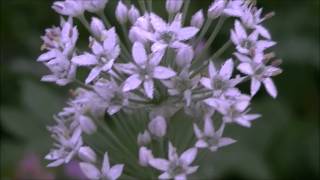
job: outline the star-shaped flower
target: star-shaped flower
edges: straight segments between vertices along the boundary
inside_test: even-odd
[[[215,130],[212,121],[210,118],[206,118],[204,122],[204,131],[201,131],[197,125],[195,124],[193,125],[195,134],[198,139],[198,140],[196,143],[196,147],[201,148],[208,148],[212,151],[216,151],[219,149],[218,148],[229,145],[237,141],[231,138],[223,137],[222,138],[222,134],[224,130],[225,125],[224,122],[216,132]]]
[[[168,160],[159,158],[154,158],[149,161],[149,164],[153,167],[163,172],[159,177],[159,179],[172,179],[172,178],[176,180],[185,180],[187,175],[194,173],[198,168],[198,166],[190,166],[191,164],[195,159],[197,155],[197,148],[191,148],[182,153],[179,157],[176,151],[176,148],[169,142],[168,158],[170,158]]]
[[[234,64],[232,59],[228,59],[222,66],[218,72],[212,62],[209,63],[208,71],[209,77],[202,77],[200,81],[202,85],[206,88],[210,90],[212,90],[213,94],[214,97],[218,97],[220,96],[229,89],[234,87],[243,80],[241,79],[243,78],[236,77],[238,78],[232,79],[231,78],[233,72]]]
[[[177,74],[172,70],[163,66],[159,66],[161,60],[163,56],[163,52],[157,52],[150,54],[152,55],[147,56],[146,51],[142,43],[137,42],[133,45],[132,52],[134,63],[122,64],[118,64],[119,69],[123,72],[130,75],[125,81],[123,85],[123,91],[126,92],[136,89],[143,83],[145,93],[149,98],[153,99],[154,87],[154,83],[153,79],[157,79],[162,80],[172,78]]]
[[[235,26],[234,30],[231,30],[231,39],[232,41],[236,46],[237,51],[243,54],[249,54],[254,56],[254,55],[258,53],[262,53],[264,50],[273,46],[276,44],[274,41],[266,40],[258,40],[259,35],[258,31],[253,31],[249,36],[247,33],[245,29],[242,25],[237,19],[235,22]]]
[[[237,57],[241,62],[237,68],[239,71],[247,75],[251,78],[251,96],[253,96],[257,93],[261,86],[261,83],[263,83],[266,89],[270,96],[271,96],[276,99],[277,94],[277,90],[271,77],[279,74],[283,71],[279,68],[271,65],[268,65],[264,64],[262,56],[257,56],[252,59],[244,55],[237,53],[235,54]]]
[[[93,54],[89,53],[85,53],[82,55],[77,56],[72,59],[72,62],[80,66],[93,66],[90,73],[86,79],[86,83],[89,83],[98,77],[102,71],[104,72],[108,72],[112,67],[116,59],[120,54],[120,48],[118,44],[118,40],[117,35],[114,28],[109,29],[103,36],[106,38],[103,40],[103,44],[101,44],[95,40],[91,39],[91,49],[93,53]]]
[[[123,170],[124,165],[122,164],[117,164],[111,167],[109,161],[109,157],[107,151],[104,155],[104,157],[102,167],[100,171],[94,164],[83,162],[80,163],[80,167],[82,171],[86,176],[88,178],[91,180],[104,179],[110,180],[114,180],[118,179],[121,175]]]

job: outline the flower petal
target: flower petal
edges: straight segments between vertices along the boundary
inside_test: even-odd
[[[186,165],[190,165],[194,160],[196,158],[197,152],[197,148],[191,148],[182,153],[181,157],[180,155],[180,160],[182,160]]]
[[[209,89],[213,89],[212,86],[211,80],[208,78],[204,77],[200,79],[200,83],[205,87]]]
[[[278,97],[277,96],[277,90],[275,85],[271,78],[266,78],[267,79],[263,80],[263,83],[269,95],[273,97],[274,98]]]
[[[250,90],[251,96],[253,96],[257,93],[261,86],[261,82],[255,78],[252,78],[251,81],[251,85]]]
[[[133,46],[132,51],[133,58],[136,63],[140,65],[143,64],[145,64],[147,60],[147,56],[146,51],[143,44],[139,42],[135,42]]]
[[[240,72],[244,74],[251,75],[254,73],[254,69],[253,71],[252,67],[250,63],[248,63],[244,62],[246,63],[241,63],[237,68]]]
[[[110,168],[110,166],[108,152],[105,152],[104,156],[103,161],[101,172],[103,172],[103,174],[107,174]]]
[[[122,164],[117,164],[119,165],[115,165],[109,170],[108,174],[108,178],[111,178],[111,180],[115,180],[119,178],[121,176],[123,169],[124,165]]]
[[[88,66],[97,64],[98,62],[96,58],[97,57],[93,55],[88,53],[85,53],[85,54],[73,57],[71,61],[75,64],[79,65],[80,66]]]
[[[221,147],[226,146],[232,144],[236,142],[237,141],[231,138],[227,138],[223,137],[225,138],[220,138],[219,141],[218,146]]]
[[[157,66],[157,68],[156,66],[153,73],[153,77],[157,79],[168,79],[172,77],[176,76],[176,72],[175,72],[171,69],[161,66]]]
[[[144,84],[144,90],[148,98],[149,97],[151,99],[153,99],[154,87],[154,83],[152,79],[147,79],[149,80],[145,80],[143,86]]]
[[[92,179],[99,179],[100,177],[100,173],[98,169],[93,165],[89,163],[80,163],[79,165],[82,171],[85,175],[87,178]]]
[[[164,31],[167,27],[167,25],[164,20],[160,17],[153,13],[151,13],[150,17],[150,21],[153,27],[156,31],[160,32]]]
[[[210,118],[206,118],[204,124],[204,134],[207,136],[213,136],[215,132],[212,121]]]
[[[90,72],[85,81],[86,85],[87,84],[91,82],[97,77],[98,77],[102,69],[99,67],[94,67]]]
[[[124,82],[123,89],[124,92],[130,91],[138,88],[142,82],[142,81],[139,76],[138,74],[134,74],[132,75]]]
[[[234,66],[233,60],[231,58],[227,60],[222,66],[219,72],[219,75],[224,78],[226,79],[230,79],[231,78]]]
[[[178,32],[178,39],[181,41],[188,40],[195,36],[199,30],[198,28],[194,27],[188,27],[184,28],[181,28]]]
[[[158,158],[153,158],[155,159],[151,159],[149,162],[150,165],[155,168],[162,171],[167,171],[169,168],[169,162],[167,160]]]

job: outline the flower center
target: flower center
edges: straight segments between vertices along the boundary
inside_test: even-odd
[[[164,42],[168,44],[172,43],[175,39],[176,38],[176,34],[175,33],[171,31],[166,31],[168,32],[165,32],[160,35],[160,39],[164,41]]]

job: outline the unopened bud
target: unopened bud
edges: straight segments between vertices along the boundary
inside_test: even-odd
[[[52,8],[58,13],[62,15],[71,16],[76,17],[82,15],[84,11],[84,9],[83,5],[81,1],[71,0],[68,0],[64,1],[58,1],[53,3]]]
[[[183,0],[167,0],[166,3],[166,9],[168,13],[173,14],[178,12],[178,10],[179,12],[183,4]]]
[[[80,159],[86,162],[93,163],[97,162],[96,161],[96,155],[94,151],[89,147],[88,146],[84,146],[80,148],[78,152],[78,155]]]
[[[192,26],[199,28],[199,29],[203,26],[204,22],[204,17],[203,10],[200,10],[198,11],[192,16],[191,25]]]
[[[93,17],[90,25],[91,30],[96,36],[101,37],[101,35],[103,31],[104,29],[105,31],[105,27],[103,23],[100,19]]]
[[[155,136],[160,138],[161,137],[165,136],[166,132],[167,124],[166,125],[166,121],[162,116],[158,116],[151,120],[151,121],[148,126],[150,133]]]
[[[189,46],[185,46],[185,47],[179,49],[176,56],[176,61],[178,66],[182,68],[190,64],[192,60],[194,57],[194,53],[193,49]]]
[[[148,131],[147,130],[143,133],[139,133],[138,135],[137,142],[139,146],[143,146],[149,144],[151,140],[151,137]]]
[[[132,25],[133,24],[137,21],[136,20],[140,17],[140,14],[137,8],[133,5],[132,5],[128,13],[128,17]]]
[[[122,3],[122,1],[119,1],[116,9],[116,17],[119,23],[121,24],[125,24],[127,22],[128,18],[128,9],[125,4]]]
[[[209,8],[208,11],[208,16],[210,19],[214,19],[218,17],[222,14],[224,9],[226,5],[226,1],[224,0],[215,0]]]
[[[84,2],[83,0],[84,8],[88,11],[94,13],[100,11],[102,11],[105,7],[108,1],[109,0],[85,0]]]

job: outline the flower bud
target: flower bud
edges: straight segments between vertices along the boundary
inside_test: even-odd
[[[141,133],[138,134],[137,142],[139,146],[143,146],[149,144],[151,140],[151,138],[149,132],[146,130],[143,134]]]
[[[161,138],[159,137],[163,137],[166,133],[166,130],[167,126],[166,121],[162,116],[158,116],[151,120],[151,121],[148,125],[149,130],[151,134],[155,136]]]
[[[166,3],[166,9],[168,13],[173,14],[178,12],[181,8],[183,4],[183,0],[167,0]]]
[[[140,14],[137,8],[133,5],[132,5],[128,13],[128,17],[132,25],[133,24],[137,21],[136,20],[140,17]]]
[[[194,52],[192,48],[190,46],[186,46],[181,48],[180,48],[177,53],[176,58],[176,62],[178,66],[182,68],[189,65],[191,62],[194,56]]]
[[[79,118],[79,121],[81,128],[85,133],[90,134],[94,133],[95,132],[97,128],[93,121],[88,117],[83,115],[82,114]]]
[[[95,12],[102,11],[105,7],[108,1],[109,0],[85,0],[84,2],[83,0],[84,8],[88,11],[93,13]]]
[[[119,1],[119,2],[116,9],[116,17],[119,23],[121,24],[125,24],[127,22],[128,18],[128,9],[125,4],[122,3],[122,1]]]
[[[148,149],[145,147],[141,147],[139,150],[139,163],[141,166],[145,166],[145,167],[149,165],[149,160],[153,158],[153,156],[152,151]]]
[[[88,146],[83,146],[79,149],[78,154],[79,158],[83,161],[91,163],[95,163],[96,161],[96,155],[94,151]]]
[[[215,0],[209,8],[208,11],[208,17],[212,19],[214,19],[218,17],[222,14],[224,9],[226,5],[226,1],[224,0]]]
[[[81,1],[71,0],[68,0],[64,1],[58,1],[53,3],[52,8],[58,13],[62,15],[71,16],[75,17],[83,14],[84,10],[83,3],[82,5]]]
[[[96,36],[101,37],[102,33],[105,29],[105,27],[103,23],[99,18],[93,17],[91,21],[90,27],[92,32],[96,35]]]
[[[191,25],[192,26],[199,28],[199,29],[203,26],[204,22],[204,17],[203,10],[200,10],[198,11],[192,16]]]

